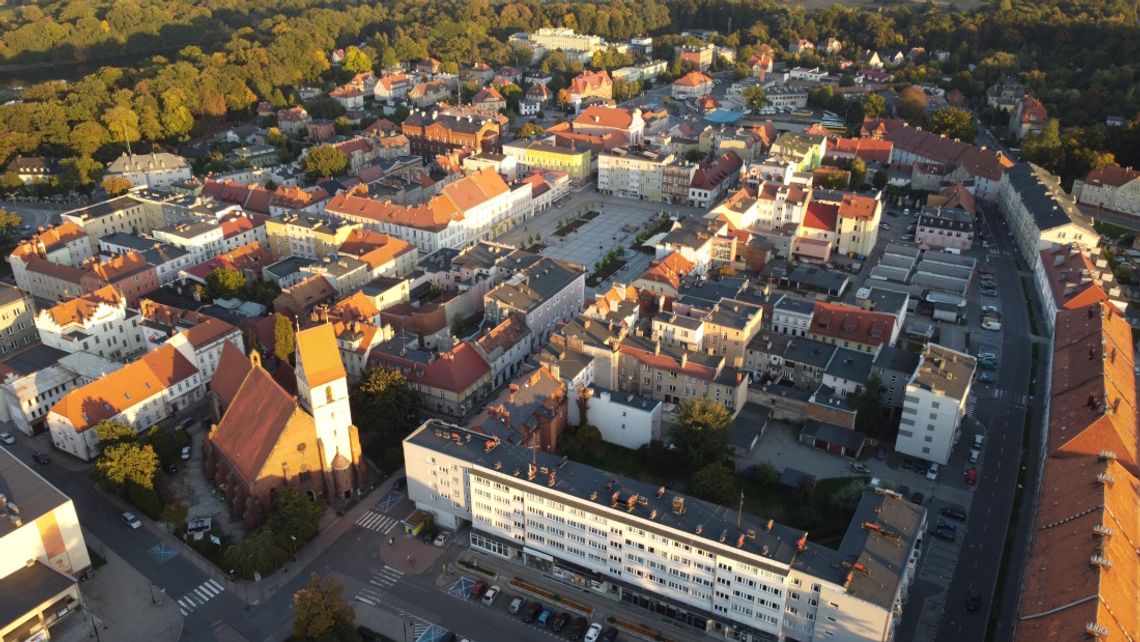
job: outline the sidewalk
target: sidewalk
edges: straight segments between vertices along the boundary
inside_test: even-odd
[[[51,631],[52,640],[67,642],[85,642],[94,637],[96,631],[103,642],[114,640],[145,640],[157,642],[176,642],[182,635],[183,619],[176,601],[159,590],[129,564],[105,546],[92,534],[85,530],[84,537],[90,548],[104,557],[108,562],[96,571],[92,579],[81,583],[80,588],[85,608],[67,617]]]

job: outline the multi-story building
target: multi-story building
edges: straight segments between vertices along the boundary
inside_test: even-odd
[[[574,29],[566,28],[540,28],[535,32],[528,35],[526,40],[534,47],[540,47],[548,51],[562,50],[568,52],[592,53],[605,47],[605,40],[599,36],[575,33]]]
[[[644,199],[659,201],[664,200],[663,184],[663,167],[676,161],[674,156],[666,151],[635,146],[629,147],[618,147],[598,155],[598,190],[603,193],[612,194],[627,198]]]
[[[703,319],[704,333],[700,347],[707,352],[724,356],[732,367],[743,368],[748,345],[761,330],[763,318],[763,312],[761,306],[732,299],[721,299]]]
[[[21,241],[11,253],[8,258],[17,286],[25,290],[30,290],[27,266],[32,260],[37,259],[60,265],[76,268],[80,267],[98,251],[97,244],[93,245],[82,227],[72,222],[66,222],[57,226],[50,226],[41,230],[30,239]]]
[[[940,464],[947,463],[960,426],[960,422],[966,411],[967,399],[977,364],[975,357],[929,342],[920,359],[917,369],[905,389],[902,414],[895,450],[901,454]]]
[[[730,366],[724,356],[668,345],[629,334],[619,345],[618,382],[617,390],[636,394],[675,404],[689,398],[709,398],[724,406],[735,416],[743,407],[747,399],[747,378],[740,369]]]
[[[155,239],[172,245],[190,253],[193,264],[204,262],[222,253],[222,244],[224,237],[222,226],[212,221],[199,220],[182,222],[154,229],[153,234]]]
[[[153,229],[167,224],[161,203],[139,198],[133,194],[128,194],[60,214],[62,223],[72,223],[78,226],[86,233],[88,242],[93,253],[98,250],[99,239],[115,232],[123,232],[135,234],[149,234]]]
[[[676,50],[676,56],[682,65],[687,64],[693,69],[701,72],[706,71],[710,68],[715,60],[716,49],[715,45],[709,44],[704,44],[699,46],[685,46],[681,47]]]
[[[1048,119],[1048,111],[1042,102],[1037,97],[1026,95],[1019,100],[1010,114],[1008,129],[1009,134],[1016,140],[1022,140],[1028,133],[1039,133]]]
[[[470,545],[476,550],[529,566],[601,595],[615,596],[629,607],[664,614],[672,624],[692,634],[739,639],[880,641],[891,639],[915,571],[916,543],[926,528],[926,509],[893,493],[865,493],[838,550],[812,544],[805,532],[604,471],[516,445],[496,436],[431,419],[403,441],[410,499],[443,526],[455,528],[470,524]]]
[[[585,181],[591,175],[591,150],[557,146],[545,140],[532,141],[520,140],[503,145],[503,154],[514,159],[519,173],[524,174],[533,170],[557,171],[566,173],[571,181],[578,183]]]
[[[703,161],[697,164],[694,169],[688,191],[688,204],[700,208],[709,208],[722,198],[730,189],[736,186],[743,162],[739,155],[732,151],[726,151],[712,161]]]
[[[4,502],[0,509],[0,584],[12,590],[0,623],[0,640],[47,640],[53,638],[51,628],[84,606],[79,583],[92,571],[92,563],[73,501],[5,449],[0,454],[0,485],[3,489]],[[88,622],[71,622],[78,628],[88,628]]]
[[[836,247],[838,252],[851,256],[856,255],[869,256],[874,249],[877,239],[882,211],[881,192],[874,197],[851,194],[844,194],[839,204],[836,225]]]
[[[33,436],[40,430],[46,414],[57,401],[74,388],[86,385],[120,368],[123,364],[84,352],[62,355],[53,363],[46,367],[10,375],[0,386],[0,420],[11,422],[14,427],[29,436]]]
[[[99,440],[92,428],[101,421],[107,420],[131,426],[137,432],[143,431],[203,398],[205,382],[197,368],[181,351],[168,344],[87,385],[72,390],[62,397],[49,411],[46,421],[54,446],[84,461],[89,461],[100,453]]]
[[[906,387],[916,372],[919,364],[920,356],[909,350],[885,345],[876,356],[872,368],[872,374],[879,377],[881,382],[880,397],[883,405],[889,408],[902,408]]]
[[[692,71],[673,82],[671,86],[671,97],[678,100],[694,99],[710,94],[713,87],[713,82],[710,77],[699,71]]]
[[[291,256],[297,256],[313,260],[317,260],[336,255],[341,247],[353,233],[362,230],[361,225],[316,215],[296,213],[286,215],[279,219],[268,219],[265,224],[269,250],[273,257],[279,259]]]
[[[178,278],[179,272],[196,264],[191,253],[171,244],[131,234],[117,232],[100,239],[100,250],[104,253],[119,253],[138,252],[154,268],[157,275],[159,286],[165,286]]]
[[[629,109],[599,105],[592,105],[581,112],[572,120],[572,131],[579,134],[593,135],[620,134],[624,140],[617,145],[642,145],[646,125],[640,109]]]
[[[0,355],[6,354],[28,344],[37,339],[36,325],[34,319],[36,313],[33,301],[30,295],[17,287],[5,283],[0,285]]]
[[[312,122],[312,118],[302,105],[289,108],[277,111],[278,129],[287,136],[296,137],[302,137],[306,132],[307,125]]]
[[[1074,181],[1072,191],[1073,198],[1081,204],[1133,215],[1140,216],[1140,171],[1130,167],[1124,168],[1117,165],[1106,165],[1090,171],[1083,180],[1079,179]]]
[[[162,152],[154,152],[144,155],[134,155],[125,153],[106,167],[105,176],[124,178],[130,181],[133,186],[151,188],[165,186],[192,178],[192,170],[188,161],[184,157]]]
[[[379,201],[362,196],[356,191],[338,193],[326,206],[326,213],[344,220],[363,224],[366,228],[394,236],[414,245],[424,256],[444,247],[459,249],[478,241],[489,239],[495,226],[508,219],[512,209],[510,205],[510,188],[494,170],[484,169],[445,186],[441,193],[424,204],[412,206]]]
[[[219,366],[224,345],[230,343],[244,355],[245,345],[241,330],[236,327],[217,318],[208,317],[200,322],[168,339],[166,343],[174,346],[184,353],[192,356],[191,362],[197,367],[203,381],[207,382],[212,380]]]
[[[338,249],[339,255],[355,258],[367,264],[369,269],[369,281],[381,276],[398,277],[408,276],[414,271],[418,255],[414,245],[395,237],[365,229],[357,229],[351,231]]]
[[[783,157],[791,160],[794,164],[797,171],[810,171],[818,168],[827,152],[827,136],[793,132],[786,132],[779,135],[773,143],[770,151],[772,156]]]
[[[460,342],[446,352],[430,352],[421,347],[416,337],[399,335],[372,350],[369,361],[373,366],[397,369],[402,371],[409,385],[423,396],[425,410],[458,418],[465,416],[491,393],[492,370],[490,366],[477,350],[468,341]]]
[[[571,319],[582,310],[585,300],[585,268],[579,265],[544,257],[536,261],[484,295],[485,316],[489,323],[498,324],[506,320],[511,314],[518,314],[523,318],[531,334],[532,350],[546,342],[557,324]]]
[[[1073,198],[1064,191],[1058,178],[1043,168],[1023,161],[1002,175],[999,197],[999,206],[1016,242],[1022,258],[1031,269],[1036,269],[1040,251],[1048,248],[1055,244],[1076,244],[1091,248],[1097,247],[1099,236],[1093,229],[1091,224],[1077,207]]]
[[[609,101],[612,97],[613,80],[605,70],[597,71],[584,70],[580,75],[572,79],[567,89],[571,103],[579,106],[585,99],[594,98]]]
[[[916,226],[915,239],[916,243],[938,248],[954,248],[965,251],[971,249],[974,235],[973,218],[968,212],[957,209],[948,209],[926,206],[921,209]]]
[[[59,303],[52,307],[41,310],[35,319],[34,325],[43,344],[70,353],[83,352],[118,361],[123,361],[146,349],[138,325],[141,319],[136,311],[127,309],[127,299],[113,286],[106,286],[90,293]]]
[[[658,242],[655,248],[655,258],[660,260],[675,252],[679,252],[693,267],[690,271],[697,275],[705,275],[712,265],[714,238],[726,233],[728,227],[725,223],[693,216],[689,216],[674,222],[670,230]]]
[[[813,302],[785,295],[773,304],[771,326],[774,333],[805,337],[811,331],[812,321],[815,310],[815,306]]]
[[[437,108],[430,111],[415,111],[402,122],[401,131],[408,140],[411,153],[422,157],[429,161],[441,154],[445,155],[459,149],[468,149],[476,153],[483,152],[502,153],[500,122],[494,117],[474,112],[470,113],[450,110],[441,110]]]

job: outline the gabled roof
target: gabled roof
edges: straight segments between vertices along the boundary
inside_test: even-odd
[[[633,122],[633,113],[628,109],[598,105],[591,105],[576,116],[573,121],[574,125],[585,125],[593,127],[603,127],[622,130],[628,130]]]
[[[736,175],[743,163],[742,159],[733,151],[727,151],[711,163],[700,163],[694,173],[691,181],[690,188],[710,190]]]
[[[875,198],[853,194],[844,194],[838,209],[838,213],[841,218],[871,220],[874,216],[879,206],[879,202]]]
[[[409,381],[425,386],[457,393],[462,393],[478,382],[480,378],[490,373],[490,367],[469,342],[459,342],[450,352],[442,354],[425,366],[412,368],[405,375]]]
[[[348,192],[342,192],[333,197],[326,206],[326,211],[333,214],[354,216],[387,223],[431,231],[442,231],[453,221],[462,221],[467,211],[485,202],[508,192],[509,188],[503,180],[493,169],[488,167],[444,187],[441,193],[433,197],[425,204],[410,206],[372,199]]]
[[[640,275],[637,280],[653,281],[668,284],[675,290],[679,288],[681,277],[692,271],[695,266],[678,251],[674,251],[661,260],[656,262]]]
[[[100,307],[104,305],[114,307],[119,306],[123,300],[123,296],[114,286],[108,285],[92,292],[57,304],[43,311],[42,314],[48,315],[57,325],[64,326],[73,323],[84,324],[93,317]]]
[[[833,203],[814,200],[809,202],[804,215],[803,226],[809,228],[834,232],[836,229],[836,222],[838,218],[840,207]]]
[[[862,132],[863,137],[881,138],[891,141],[896,148],[935,162],[955,164],[964,168],[972,174],[994,181],[1000,180],[1003,172],[1013,166],[1013,162],[1001,153],[988,150],[983,150],[971,144],[949,138],[907,125],[902,120],[892,119],[876,119],[868,117],[863,123]]]
[[[572,80],[569,89],[569,94],[581,94],[591,91],[596,91],[608,86],[612,86],[612,80],[607,71],[603,70],[595,72],[586,70]]]
[[[706,75],[698,71],[692,71],[673,82],[673,85],[681,87],[698,87],[712,83],[712,79]]]
[[[844,304],[816,301],[814,307],[810,332],[817,335],[825,336],[844,341],[852,341],[869,345],[886,345],[890,343],[896,318],[889,314],[871,311]]]
[[[1083,181],[1087,184],[1120,187],[1130,182],[1140,178],[1140,170],[1136,170],[1130,167],[1124,169],[1118,165],[1107,165],[1091,170]]]
[[[337,347],[336,336],[332,325],[327,323],[296,332],[296,354],[297,364],[304,374],[305,380],[311,389],[347,377]]]
[[[252,367],[251,359],[245,355],[233,344],[226,341],[223,345],[217,368],[213,377],[209,384],[210,389],[220,398],[223,407],[228,407],[231,403]]]
[[[207,317],[201,322],[186,330],[185,334],[190,344],[196,348],[202,348],[224,338],[237,331],[236,327],[222,320],[212,317]]]

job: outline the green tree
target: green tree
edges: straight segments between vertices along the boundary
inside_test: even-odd
[[[904,89],[901,93],[898,99],[898,108],[901,116],[911,124],[920,125],[924,122],[928,101],[925,91],[920,87],[912,85]]]
[[[372,66],[372,62],[367,53],[355,46],[349,46],[345,52],[345,57],[342,66],[346,71],[354,74],[371,70]]]
[[[539,136],[545,133],[545,129],[542,126],[532,122],[527,122],[522,125],[518,131],[517,134],[519,138],[530,138],[534,136]]]
[[[862,390],[853,396],[854,405],[856,409],[856,426],[858,430],[867,433],[873,433],[879,424],[881,409],[881,403],[882,379],[876,374],[871,374]]]
[[[5,171],[0,177],[0,189],[1,189],[7,192],[14,192],[23,188],[24,184],[21,178],[14,171]]]
[[[695,472],[690,480],[690,487],[693,494],[701,498],[719,505],[727,505],[732,504],[738,499],[737,481],[734,473],[728,465],[721,463],[709,463]]]
[[[780,474],[778,470],[772,465],[768,463],[763,463],[753,468],[750,473],[750,479],[754,482],[765,487],[773,487],[777,484]]]
[[[881,94],[873,93],[866,96],[863,101],[863,108],[865,116],[876,118],[880,118],[886,115],[887,111],[887,104],[885,99]]]
[[[289,318],[278,313],[275,318],[275,346],[274,351],[277,358],[283,362],[291,363],[295,350],[295,334],[293,326]]]
[[[94,431],[99,443],[106,447],[121,443],[138,443],[138,437],[136,432],[133,427],[119,422],[115,422],[108,420],[101,420],[92,427]]]
[[[1046,168],[1055,173],[1060,173],[1064,163],[1064,146],[1061,139],[1059,119],[1049,118],[1040,132],[1031,132],[1024,137],[1019,155],[1021,159],[1031,162]]]
[[[130,484],[147,489],[153,489],[153,481],[158,469],[159,458],[150,445],[142,445],[138,443],[117,443],[110,446],[104,446],[102,454],[96,462],[96,470],[98,475],[116,488],[123,488]]]
[[[253,579],[255,571],[264,576],[274,571],[289,559],[290,550],[281,544],[281,539],[269,526],[263,526],[250,533],[238,544],[228,547],[223,555],[224,562],[238,576],[245,579]]]
[[[295,593],[293,603],[293,638],[300,641],[341,642],[352,642],[361,638],[355,627],[355,615],[352,608],[343,598],[344,587],[333,579],[313,574],[308,583]]]
[[[741,95],[745,102],[746,107],[753,112],[757,113],[769,103],[764,89],[758,85],[753,85],[744,89],[741,93]]]
[[[230,298],[240,295],[246,287],[246,279],[243,273],[235,269],[220,267],[211,271],[206,278],[206,289],[211,299]]]
[[[929,118],[928,127],[932,132],[942,134],[966,142],[973,142],[977,136],[977,132],[972,113],[964,109],[953,107],[948,107],[934,111]]]
[[[401,440],[419,423],[419,414],[423,401],[419,392],[411,388],[402,373],[397,369],[375,368],[367,372],[350,397],[352,404],[352,413],[363,433],[384,443]]]
[[[109,141],[108,131],[96,121],[84,121],[76,124],[70,131],[69,138],[70,147],[78,154],[84,156],[92,156],[105,144]]]
[[[862,159],[857,157],[853,159],[849,168],[850,176],[850,181],[849,188],[855,191],[860,190],[866,181],[866,166]]]
[[[109,196],[117,196],[125,193],[134,186],[129,179],[117,176],[112,176],[104,179],[101,184],[103,188]]]
[[[718,463],[727,460],[729,439],[732,426],[732,415],[724,406],[711,398],[701,397],[690,397],[682,401],[676,408],[676,422],[673,426],[670,435],[673,443],[687,462],[689,471],[712,463]]]
[[[0,238],[9,239],[17,233],[19,227],[22,223],[22,219],[17,212],[0,209]]]
[[[855,479],[836,490],[828,499],[827,504],[832,508],[843,513],[853,513],[861,500],[864,492],[868,485],[866,481],[862,479]]]
[[[93,186],[103,167],[101,163],[88,156],[66,158],[60,161],[61,170],[61,181],[66,187],[86,189]]]
[[[872,186],[877,190],[881,190],[885,188],[888,182],[888,177],[884,170],[879,169],[874,173],[872,181]]]
[[[320,520],[325,511],[325,505],[310,498],[307,494],[296,488],[286,486],[277,490],[273,500],[274,508],[267,521],[268,526],[281,537],[282,545],[292,547],[291,537],[296,537],[298,546],[310,540],[318,533]]]
[[[348,164],[348,158],[343,152],[330,145],[319,145],[309,149],[307,155],[302,159],[301,166],[310,180],[335,176],[344,172]]]
[[[382,52],[380,60],[380,64],[383,69],[389,69],[398,65],[399,61],[394,48],[388,47]]]

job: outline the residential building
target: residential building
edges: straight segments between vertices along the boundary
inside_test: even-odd
[[[987,88],[986,93],[986,102],[989,107],[996,109],[1003,109],[1009,112],[1012,112],[1021,99],[1025,96],[1025,88],[1008,77]]]
[[[245,348],[242,332],[235,326],[214,317],[207,317],[191,327],[170,337],[165,343],[176,346],[183,353],[192,355],[192,362],[198,369],[203,381],[207,382],[212,380],[219,366],[225,344],[231,344],[244,354]]]
[[[166,186],[192,178],[192,170],[188,161],[183,157],[173,154],[161,152],[153,152],[149,154],[133,155],[125,152],[105,168],[104,176],[123,178],[131,182],[132,186],[152,188]]]
[[[472,344],[487,363],[491,366],[492,373],[491,388],[496,389],[514,378],[531,352],[531,348],[534,341],[523,316],[516,314],[509,314],[506,318],[490,329],[483,332]]]
[[[876,246],[883,206],[882,208],[881,192],[872,197],[853,194],[843,194],[837,209],[836,248],[839,253],[851,256],[869,256]]]
[[[709,353],[722,355],[733,368],[743,368],[748,345],[760,331],[763,319],[763,312],[761,306],[733,299],[721,299],[703,319],[703,337],[699,347]]]
[[[278,129],[287,136],[294,137],[301,137],[306,133],[308,125],[312,122],[312,118],[302,105],[293,107],[277,111]]]
[[[337,250],[340,255],[354,258],[367,264],[369,271],[369,280],[382,276],[406,277],[414,271],[418,254],[415,247],[411,244],[393,236],[364,229],[353,229]]]
[[[692,266],[691,272],[697,275],[705,275],[713,264],[715,238],[727,232],[726,224],[694,216],[689,216],[673,222],[672,226],[658,242],[655,248],[655,258],[660,260],[675,252],[679,252]]]
[[[697,164],[693,172],[688,192],[688,204],[702,208],[710,208],[723,197],[728,190],[736,186],[743,163],[742,159],[734,151],[727,151],[712,161],[703,161]]]
[[[212,221],[199,220],[178,223],[153,230],[153,235],[156,240],[170,244],[190,253],[192,262],[196,264],[206,261],[222,253],[222,243],[224,236],[224,231],[220,225]]]
[[[335,100],[347,110],[362,109],[363,105],[364,92],[360,89],[351,85],[346,85],[335,88],[328,95]]]
[[[682,279],[695,270],[695,265],[690,261],[679,251],[673,251],[660,259],[654,259],[647,270],[638,277],[631,285],[639,290],[676,298],[680,290]]]
[[[805,172],[819,168],[823,159],[827,152],[827,136],[793,132],[786,132],[779,135],[773,143],[771,149],[771,155],[789,159],[795,166],[795,171]]]
[[[165,242],[121,232],[117,232],[100,239],[100,251],[104,253],[121,253],[136,252],[142,255],[146,262],[155,269],[160,288],[178,279],[179,272],[195,264],[192,254],[184,249]]]
[[[438,155],[446,155],[456,150],[465,149],[475,152],[502,152],[500,123],[496,118],[482,114],[434,108],[430,111],[414,111],[402,122],[401,131],[408,140],[411,153],[430,161]]]
[[[1063,309],[1090,304],[1094,300],[1109,300],[1123,313],[1129,304],[1116,280],[1108,260],[1097,252],[1076,244],[1054,246],[1041,252],[1035,273],[1035,283],[1040,299],[1048,334],[1052,334],[1057,313]]]
[[[630,198],[660,201],[664,200],[663,185],[663,167],[676,161],[674,156],[666,151],[658,149],[639,146],[623,146],[598,154],[598,173],[597,188],[600,192]]]
[[[565,52],[584,53],[590,53],[605,48],[605,41],[599,36],[575,33],[574,29],[566,28],[540,28],[536,32],[528,34],[526,39],[532,47],[539,47],[548,51],[561,50]]]
[[[882,404],[889,408],[902,408],[906,388],[919,367],[920,355],[909,350],[892,346],[884,346],[875,357],[872,368],[872,374],[878,376],[881,382],[880,397]]]
[[[101,453],[98,438],[92,428],[101,421],[106,420],[131,426],[137,432],[141,432],[202,399],[205,382],[196,366],[174,346],[168,344],[87,385],[70,390],[49,411],[46,421],[54,447],[87,462]]]
[[[641,145],[644,139],[645,125],[641,110],[636,108],[631,110],[622,108],[599,105],[593,105],[583,110],[572,120],[572,131],[579,134],[603,136],[607,134],[619,134],[624,139],[616,145]],[[556,128],[551,128],[550,132],[556,132]]]
[[[567,89],[570,101],[573,105],[578,106],[585,100],[591,98],[596,98],[608,101],[612,99],[612,79],[605,70],[596,71],[584,70],[581,74],[571,80]]]
[[[147,349],[138,326],[141,319],[136,311],[127,309],[127,300],[116,287],[108,285],[94,291],[41,310],[33,323],[43,344],[70,353],[83,352],[118,361],[124,361]]]
[[[54,638],[51,628],[85,606],[79,583],[93,571],[93,565],[73,501],[5,449],[0,449],[0,487],[4,488],[3,525],[0,529],[0,584],[9,595],[0,625],[0,640],[46,640]],[[70,622],[77,628],[89,628],[83,613],[72,617],[80,622]]]
[[[1140,171],[1130,168],[1123,168],[1117,165],[1106,165],[1093,170],[1083,179],[1073,180],[1072,197],[1080,204],[1136,216],[1140,216]]]
[[[782,295],[773,305],[771,326],[774,333],[806,337],[812,328],[812,321],[815,311],[815,304],[811,301],[797,298],[787,295]]]
[[[378,78],[373,90],[373,95],[376,100],[381,100],[390,102],[396,99],[405,97],[414,85],[413,81],[405,74],[386,74]]]
[[[802,109],[807,106],[808,98],[808,91],[806,87],[799,86],[777,85],[769,88],[766,92],[767,105],[772,107],[781,108]]]
[[[689,398],[705,397],[723,405],[735,416],[743,407],[747,399],[747,379],[741,370],[730,366],[724,356],[689,350],[679,346],[672,346],[629,334],[621,342],[619,348],[619,385],[615,388],[621,392],[630,392],[675,404]]]
[[[692,71],[673,82],[671,86],[671,96],[675,99],[682,100],[695,99],[710,94],[713,87],[713,82],[710,77],[699,71]]]
[[[953,248],[964,251],[971,249],[974,236],[973,216],[962,210],[925,206],[920,211],[914,237],[915,242],[921,245],[925,244],[936,248]]]
[[[503,145],[503,153],[515,160],[519,173],[525,174],[534,170],[565,172],[573,183],[581,183],[591,175],[591,149],[580,149],[558,146],[542,140],[518,140]]]
[[[71,390],[88,384],[120,368],[123,364],[84,352],[63,354],[44,367],[33,367],[26,370],[9,371],[0,387],[0,419],[10,422],[16,429],[29,436],[33,436],[42,430],[42,424],[47,413],[55,403]]]
[[[23,185],[50,184],[60,173],[59,163],[54,159],[42,157],[26,157],[18,155],[9,162],[5,171],[18,177]]]
[[[36,327],[34,319],[36,312],[32,298],[28,293],[10,284],[0,284],[0,355],[6,354],[29,344],[38,338]]]
[[[513,275],[504,282],[484,295],[485,316],[488,322],[498,324],[514,313],[522,316],[531,334],[532,350],[546,342],[557,324],[567,321],[577,315],[584,307],[586,269],[579,265],[543,257]]]
[[[279,259],[291,256],[297,256],[313,260],[319,260],[336,255],[352,234],[362,230],[362,226],[328,217],[301,213],[289,213],[278,219],[268,219],[265,224],[269,250],[273,257]]]
[[[478,92],[472,97],[471,102],[475,109],[481,113],[492,115],[496,114],[506,109],[507,103],[506,99],[498,90],[493,87],[486,87]]]
[[[521,375],[496,397],[488,402],[480,413],[470,421],[469,425],[480,428],[490,435],[499,436],[502,440],[550,453],[556,452],[559,437],[567,425],[568,392],[558,377],[542,364],[537,369]]]
[[[81,267],[85,261],[93,256],[98,247],[93,247],[87,235],[82,227],[72,222],[66,222],[57,226],[49,226],[39,231],[29,239],[20,241],[10,254],[8,260],[17,286],[25,290],[29,290],[29,277],[27,273],[27,266],[32,259],[40,259],[52,263],[76,268]]]
[[[398,335],[393,339],[380,345],[372,351],[370,362],[373,366],[397,369],[402,372],[411,387],[421,393],[424,398],[424,408],[431,412],[461,418],[471,411],[491,393],[492,371],[490,365],[470,343],[465,341],[457,343],[449,350],[441,352],[428,351],[419,346],[418,339],[404,335]]]
[[[1010,113],[1010,117],[1008,129],[1010,135],[1016,140],[1022,140],[1028,133],[1039,133],[1048,119],[1048,111],[1042,102],[1035,97],[1027,94],[1020,99]]]
[[[224,347],[217,375],[211,383],[211,397],[218,423],[211,429],[204,451],[206,477],[223,489],[222,499],[232,514],[251,527],[262,523],[271,510],[273,492],[287,486],[337,504],[352,497],[367,481],[367,472],[362,459],[358,430],[352,423],[346,374],[338,356],[333,328],[327,324],[297,332],[296,373],[298,397],[293,397],[262,367],[259,353],[253,352],[248,358],[229,344]]]
[[[1024,161],[1003,174],[999,196],[1000,209],[1013,235],[1023,260],[1035,271],[1039,257],[1039,252],[1056,244],[1068,244],[1072,243],[1091,248],[1097,247],[1099,235],[1092,229],[1092,225],[1080,211],[1072,197],[1062,189],[1059,178],[1040,167]]]
[[[663,402],[649,397],[611,390],[591,384],[586,390],[588,396],[587,407],[588,423],[598,428],[603,440],[627,448],[635,450],[652,442],[662,440],[664,436],[662,429],[662,416]]]
[[[830,344],[876,354],[881,347],[894,345],[900,330],[896,317],[889,313],[866,310],[845,304],[816,301],[808,336]]]
[[[968,354],[958,352],[934,343],[927,343],[916,370],[905,390],[900,426],[895,448],[900,454],[943,465],[947,463],[966,410],[967,399],[977,365],[976,359]]]
[[[754,638],[865,641],[890,639],[915,571],[916,544],[926,529],[926,510],[894,494],[864,493],[846,536],[837,550],[812,544],[804,532],[634,480],[513,444],[495,435],[431,419],[403,441],[410,499],[439,525],[452,529],[470,525],[470,545],[476,550],[547,572],[600,595],[616,595],[628,608],[645,609],[646,615],[666,613],[671,624],[693,635],[723,635],[746,628]],[[502,515],[518,515],[519,522]]]

